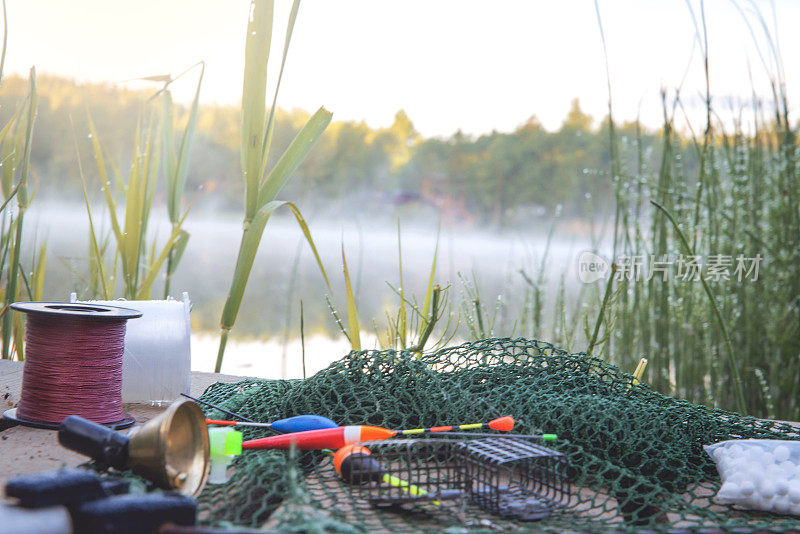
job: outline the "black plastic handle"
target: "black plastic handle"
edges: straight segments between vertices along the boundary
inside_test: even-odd
[[[90,457],[100,464],[123,470],[128,467],[128,451],[129,437],[99,424],[78,416],[72,415],[67,417],[61,422],[58,432],[58,440],[61,445],[71,450]]]

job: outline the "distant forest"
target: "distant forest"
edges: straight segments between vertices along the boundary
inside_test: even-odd
[[[613,210],[613,189],[609,160],[607,119],[598,122],[582,111],[576,99],[558,131],[546,131],[533,115],[511,133],[494,132],[476,137],[457,132],[448,138],[422,138],[405,112],[398,111],[390,128],[372,129],[363,122],[334,121],[279,197],[319,207],[337,200],[375,210],[407,205],[435,209],[446,222],[509,226],[552,217],[557,205],[570,217]],[[137,125],[159,120],[159,99],[147,100],[154,92],[127,90],[104,84],[85,84],[58,77],[39,75],[39,109],[34,135],[32,165],[42,198],[82,199],[75,136],[88,182],[97,184],[98,179],[88,138],[87,112],[91,115],[107,154],[125,176]],[[240,205],[243,191],[239,155],[239,108],[201,105],[192,152],[187,191],[197,191],[197,207],[225,209]],[[635,123],[616,126],[629,176],[654,163],[650,161],[660,133],[641,131]],[[278,110],[272,151],[279,155],[308,117],[308,112]],[[5,123],[24,97],[27,87],[23,77],[6,76],[0,89],[0,122]]]

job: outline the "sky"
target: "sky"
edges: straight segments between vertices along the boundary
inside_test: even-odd
[[[558,129],[574,98],[579,98],[582,109],[599,120],[607,113],[608,97],[605,57],[595,0],[302,0],[278,101],[280,107],[313,111],[323,104],[339,120],[365,121],[374,128],[390,125],[397,110],[404,109],[423,136],[448,136],[458,130],[474,135],[514,129],[534,114],[547,129]],[[200,103],[237,105],[240,100],[249,0],[7,0],[8,38],[5,72],[25,74],[33,64],[40,71],[85,81],[118,83],[144,76],[180,72],[200,60],[207,62]],[[671,94],[680,85],[686,113],[693,121],[700,120],[705,81],[696,24],[702,24],[699,0],[597,0],[606,45],[615,119],[629,120],[639,117],[646,124],[657,128],[663,114],[659,96],[663,87]],[[755,93],[769,97],[769,75],[776,72],[764,31],[753,9],[757,6],[784,54],[784,69],[790,103],[800,101],[800,64],[790,52],[800,50],[800,1],[705,0],[712,93],[716,110],[726,119]],[[291,1],[277,0],[270,75],[274,84]],[[175,98],[186,101],[192,97],[194,80],[188,78],[174,86]]]

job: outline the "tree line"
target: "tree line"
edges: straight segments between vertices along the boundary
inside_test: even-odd
[[[613,208],[607,128],[582,111],[576,99],[558,131],[547,131],[534,115],[513,131],[473,136],[458,132],[446,138],[423,138],[403,110],[396,113],[392,126],[373,129],[363,122],[334,121],[285,189],[281,196],[321,206],[334,200],[364,200],[363,204],[379,209],[389,206],[431,207],[444,218],[458,222],[501,226],[524,224],[531,219],[551,217],[558,205],[568,214],[585,214],[588,209],[607,212]],[[82,197],[77,155],[82,159],[84,173],[90,184],[97,180],[89,136],[88,115],[92,118],[104,148],[124,178],[137,129],[159,119],[158,98],[151,99],[154,92],[128,90],[106,84],[79,83],[65,78],[41,75],[39,79],[40,100],[31,163],[41,196]],[[198,191],[197,204],[225,208],[241,203],[242,187],[238,149],[240,113],[236,107],[200,106],[186,191]],[[640,131],[635,123],[617,126],[617,135],[633,149],[626,151],[629,165],[645,165],[659,134]],[[277,110],[273,152],[281,154],[309,115],[303,110]],[[8,121],[25,94],[26,82],[22,77],[6,76],[0,89],[0,121]]]

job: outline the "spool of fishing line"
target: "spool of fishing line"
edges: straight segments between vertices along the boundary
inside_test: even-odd
[[[190,392],[191,346],[190,310],[191,306],[188,294],[184,292],[181,300],[148,300],[78,301],[74,292],[70,296],[70,302],[89,306],[102,305],[130,307],[142,312],[142,317],[128,324],[126,328],[122,369],[123,380],[122,395],[123,403],[142,402],[171,402],[181,394]]]
[[[130,426],[135,420],[122,412],[122,360],[127,320],[142,316],[140,311],[115,306],[38,302],[12,303],[11,309],[27,314],[25,341],[26,345],[21,396],[17,407],[4,413],[5,417],[23,424],[45,428],[56,428],[66,416],[75,415],[116,428]]]

